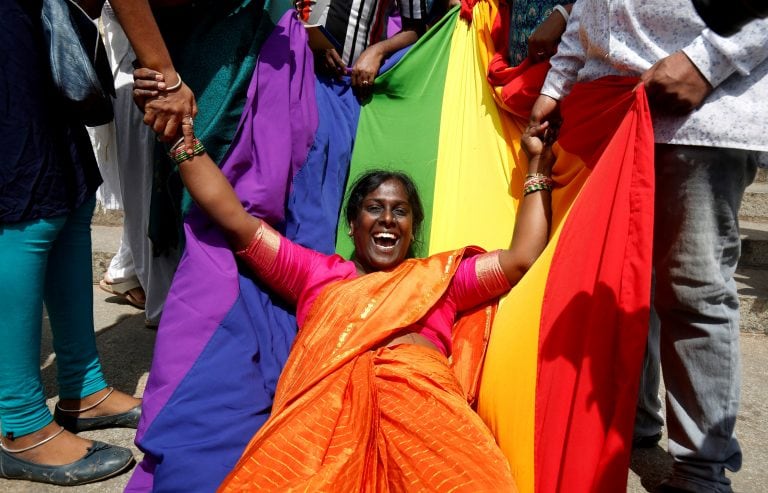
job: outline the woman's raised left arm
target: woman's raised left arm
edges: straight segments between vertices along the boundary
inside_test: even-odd
[[[522,137],[522,147],[529,159],[528,172],[524,186],[524,195],[521,201],[510,247],[499,252],[499,263],[510,284],[514,286],[535,262],[544,249],[548,241],[551,222],[551,191],[553,183],[550,177],[552,166],[555,160],[551,147],[557,133],[546,122],[538,125],[529,125]]]

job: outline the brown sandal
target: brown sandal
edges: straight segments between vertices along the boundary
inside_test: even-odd
[[[145,309],[145,294],[143,289],[135,277],[123,282],[113,282],[105,276],[99,283],[100,289],[115,296],[122,298],[132,305],[141,309]]]

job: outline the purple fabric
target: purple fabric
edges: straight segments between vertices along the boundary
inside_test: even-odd
[[[285,14],[261,50],[255,74],[250,87],[243,116],[229,153],[225,156],[222,170],[233,185],[244,206],[249,212],[273,225],[281,224],[284,220],[284,212],[293,178],[305,161],[318,125],[318,115],[315,99],[314,70],[311,53],[306,47],[307,40],[305,31],[291,11]],[[303,63],[294,68],[291,53],[304,55]],[[285,93],[285,87],[290,87],[289,94]]]
[[[393,8],[391,11],[387,21],[386,37],[390,38],[402,30],[402,21],[399,10],[397,8]]]
[[[284,221],[284,211],[293,177],[304,162],[313,140],[318,121],[315,99],[315,83],[311,53],[307,50],[305,30],[288,11],[282,18],[261,49],[259,61],[250,86],[243,116],[229,152],[223,160],[222,171],[235,186],[235,190],[248,211],[275,224]],[[138,443],[198,357],[235,302],[239,294],[237,266],[233,254],[217,229],[194,210],[187,219],[185,226],[187,245],[173,282],[158,332],[153,363],[144,396],[143,413],[137,435]],[[139,492],[151,489],[153,464],[148,462],[137,469],[128,488]]]

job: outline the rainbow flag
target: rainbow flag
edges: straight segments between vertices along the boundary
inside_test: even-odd
[[[345,83],[316,79],[303,28],[287,13],[263,45],[237,135],[221,166],[248,210],[268,220],[293,240],[324,252],[351,253],[345,225],[338,220],[346,182],[371,167],[405,170],[417,180],[427,211],[420,253],[429,254],[472,243],[491,250],[509,245],[527,163],[518,145],[527,114],[542,82],[547,65],[507,68],[504,58],[509,15],[505,4],[482,0],[450,12],[411,49],[392,58],[376,80],[374,97],[361,107]],[[550,244],[529,273],[501,302],[489,342],[477,406],[508,458],[521,491],[622,491],[626,486],[634,408],[648,322],[653,191],[652,156],[653,140],[645,97],[636,80],[613,78],[577,86],[561,106],[564,119],[554,172],[553,225]],[[275,385],[296,329],[292,312],[239,266],[220,233],[194,209],[185,221],[187,244],[159,330],[137,441],[146,455],[129,484],[128,491],[210,491],[216,488],[269,413]]]

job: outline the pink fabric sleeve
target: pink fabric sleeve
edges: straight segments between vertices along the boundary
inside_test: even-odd
[[[448,295],[456,304],[457,312],[465,311],[504,294],[510,290],[511,286],[499,263],[499,250],[474,256],[464,260],[459,267],[448,290]]]
[[[297,244],[284,237],[262,221],[253,239],[247,248],[235,254],[250,267],[259,278],[263,281],[276,293],[297,306],[297,321],[300,327],[311,304],[325,285],[333,281],[353,277],[356,272],[353,262],[346,261],[337,255],[325,255]]]
[[[237,252],[238,257],[244,261],[270,288],[288,301],[296,304],[307,281],[316,256],[322,255],[300,246],[286,239],[262,221],[249,246],[244,250]]]

